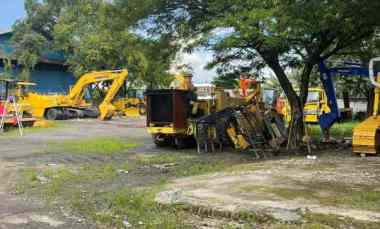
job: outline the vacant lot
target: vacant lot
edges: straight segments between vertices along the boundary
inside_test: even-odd
[[[55,127],[28,131],[26,136],[19,138],[13,132],[0,137],[0,180],[0,196],[3,200],[0,206],[0,228],[250,228],[254,227],[271,228],[380,228],[380,159],[376,157],[360,158],[352,156],[349,149],[317,152],[317,160],[308,160],[304,155],[271,157],[264,160],[257,160],[249,153],[232,152],[209,154],[198,154],[193,150],[175,150],[171,148],[157,149],[146,132],[143,119],[118,119],[108,122],[100,122],[96,120],[71,121],[56,123]]]

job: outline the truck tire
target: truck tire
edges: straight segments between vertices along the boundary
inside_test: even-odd
[[[57,109],[53,108],[49,109],[46,112],[45,116],[47,120],[58,120],[60,113]]]
[[[176,149],[182,149],[186,148],[186,140],[182,138],[178,137],[175,137],[174,140],[174,145]]]
[[[158,147],[166,147],[171,145],[171,141],[170,138],[166,137],[162,137],[158,135],[154,135],[156,136],[153,136],[153,140],[155,145]]]

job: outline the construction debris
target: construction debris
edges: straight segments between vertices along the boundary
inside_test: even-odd
[[[286,140],[286,131],[283,123],[277,114],[271,111],[263,112],[252,106],[243,106],[239,107],[230,107],[223,110],[193,121],[194,129],[194,136],[196,140],[198,152],[214,152],[216,148],[221,152],[224,146],[231,146],[238,150],[244,151],[248,150],[253,152],[257,157],[261,157],[259,153],[264,153],[266,149],[277,150]]]

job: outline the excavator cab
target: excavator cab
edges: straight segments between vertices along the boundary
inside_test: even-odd
[[[36,83],[23,81],[18,81],[16,85],[16,92],[18,97],[22,99],[23,98],[27,96],[33,89],[36,85]]]

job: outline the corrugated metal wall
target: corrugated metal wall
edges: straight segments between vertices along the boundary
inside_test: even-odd
[[[44,70],[42,66],[31,73],[29,80],[37,84],[34,90],[39,93],[48,94],[66,94],[69,90],[70,86],[74,84],[76,80],[73,74],[69,72],[56,70]],[[13,73],[15,75],[19,74],[19,70],[20,69],[16,68]],[[4,67],[0,66],[0,72],[3,72],[3,68]]]

